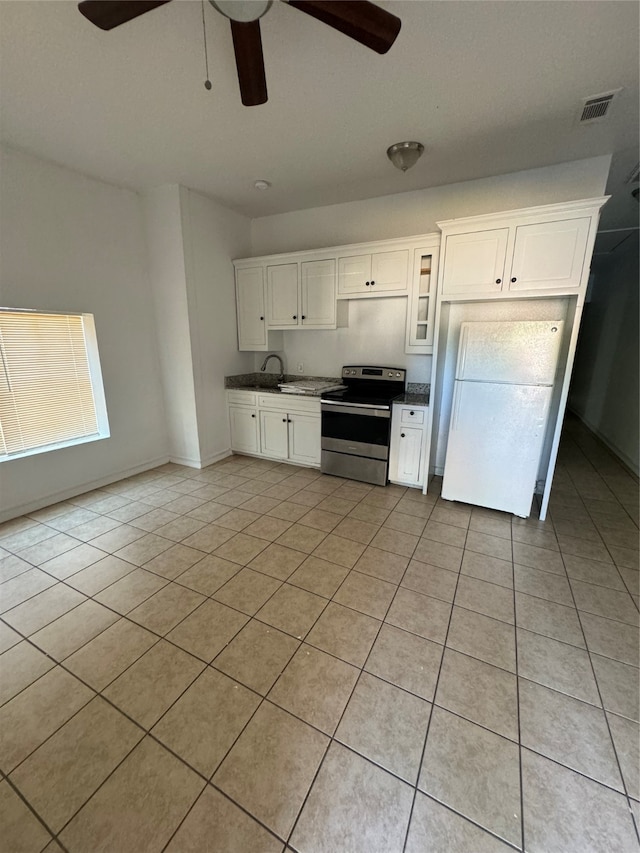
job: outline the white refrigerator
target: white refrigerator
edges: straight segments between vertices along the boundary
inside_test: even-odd
[[[443,498],[504,511],[523,517],[529,517],[540,462],[563,332],[563,321],[491,322],[462,322],[442,487]]]

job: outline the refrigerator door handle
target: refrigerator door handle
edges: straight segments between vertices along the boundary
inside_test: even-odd
[[[450,424],[450,431],[455,431],[457,426],[458,416],[460,402],[460,398],[459,389],[456,381],[454,392],[453,403]]]
[[[456,368],[456,376],[459,377],[464,376],[464,371],[466,362],[467,344],[467,340],[469,332],[469,327],[463,324],[459,346],[459,353],[458,362]]]

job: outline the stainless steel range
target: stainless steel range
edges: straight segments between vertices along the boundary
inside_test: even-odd
[[[403,368],[366,366],[344,366],[342,372],[342,381],[346,388],[321,394],[321,472],[384,486],[387,482],[392,400],[403,393],[405,389],[406,372]]]

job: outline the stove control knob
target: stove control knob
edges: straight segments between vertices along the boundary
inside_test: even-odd
[[[393,374],[390,370],[390,372],[388,372],[388,376],[391,377],[393,376]]]
[[[396,373],[396,376],[400,376],[400,374],[398,373]]]

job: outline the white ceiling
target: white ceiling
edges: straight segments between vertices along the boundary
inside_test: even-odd
[[[400,35],[388,54],[382,57],[278,0],[261,21],[269,103],[251,108],[240,105],[229,22],[205,2],[211,92],[203,87],[205,77],[201,2],[176,0],[108,33],[99,30],[82,17],[71,0],[0,0],[0,95],[2,138],[9,145],[116,184],[137,189],[174,182],[200,191],[251,217],[453,183],[608,153],[615,154],[609,189],[616,197],[605,209],[601,225],[611,229],[638,223],[638,206],[623,181],[638,160],[638,3],[612,0],[516,0],[380,2],[403,20]],[[583,97],[623,87],[605,122],[580,127],[575,119]],[[409,173],[400,173],[386,158],[385,149],[394,142],[415,139],[425,144],[425,155]],[[252,187],[257,178],[269,180],[273,188],[261,193]]]

